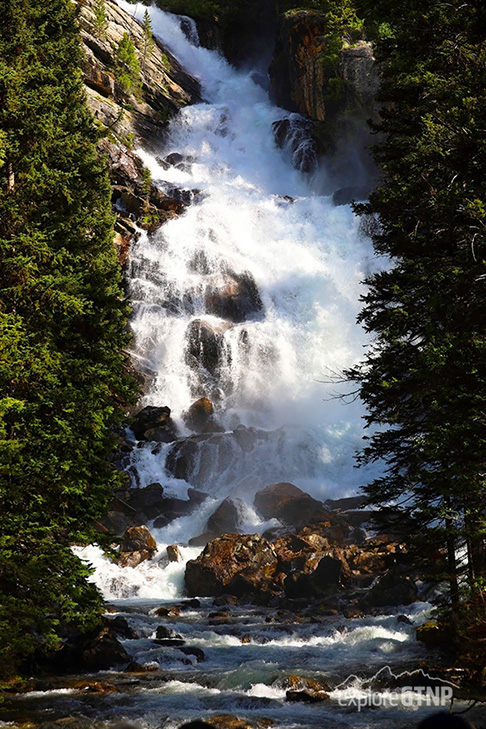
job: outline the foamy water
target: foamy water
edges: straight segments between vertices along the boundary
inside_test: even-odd
[[[259,429],[268,435],[247,454],[228,436],[223,448],[201,445],[201,464],[195,464],[189,481],[219,500],[230,493],[246,497],[249,503],[254,492],[269,483],[288,480],[321,498],[354,493],[366,477],[353,468],[354,453],[361,446],[363,413],[359,403],[346,404],[333,396],[352,388],[326,383],[362,357],[366,338],[356,321],[364,276],[376,265],[370,241],[359,232],[359,223],[348,206],[333,207],[331,200],[314,193],[320,182],[293,169],[289,156],[276,145],[271,124],[287,114],[273,105],[250,73],[237,71],[216,53],[192,44],[182,32],[177,17],[151,9],[154,31],[187,70],[200,81],[204,102],[183,109],[170,125],[166,143],[157,156],[138,150],[155,181],[165,190],[175,186],[198,191],[192,204],[181,217],[166,223],[153,237],[144,233],[131,252],[130,291],[134,306],[134,355],[156,376],[143,404],[168,405],[183,434],[187,433],[181,416],[196,398],[207,395],[214,402],[217,420],[229,433],[240,424]],[[208,312],[205,295],[208,285],[217,285],[229,274],[248,274],[255,283],[263,306],[245,321],[230,324]],[[217,376],[211,376],[187,360],[187,334],[195,319],[223,330]],[[185,498],[188,486],[163,472],[167,445],[155,456],[151,444],[135,450],[132,459],[141,487],[157,480],[164,484],[167,493]],[[182,155],[183,163],[166,169],[159,161],[171,153]],[[140,18],[145,8],[119,3]]]

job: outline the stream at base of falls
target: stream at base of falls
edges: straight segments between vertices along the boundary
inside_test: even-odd
[[[432,700],[413,694],[394,694],[394,675],[414,668],[431,654],[415,641],[413,624],[421,623],[430,606],[418,603],[403,609],[402,615],[392,614],[349,620],[336,616],[311,619],[264,607],[233,605],[216,606],[206,597],[196,608],[194,601],[165,603],[174,616],[161,618],[156,613],[164,602],[144,599],[116,601],[110,608],[125,617],[140,638],[123,641],[125,648],[136,661],[153,669],[143,673],[106,672],[68,678],[38,680],[36,690],[18,697],[5,707],[10,720],[33,721],[44,729],[63,727],[113,729],[172,729],[197,718],[211,723],[211,717],[230,714],[246,721],[250,726],[283,728],[314,727],[341,729],[368,729],[393,726],[397,729],[415,727],[419,720],[433,712]],[[298,679],[329,687],[328,698],[316,703],[292,702],[286,699],[286,690],[298,686]],[[154,640],[157,629],[161,624],[175,632],[184,642],[185,653],[177,646],[161,645]],[[394,702],[398,695],[400,699],[398,708]]]
[[[161,530],[147,524],[158,542],[158,555],[136,567],[120,567],[108,561],[96,546],[77,551],[95,567],[94,580],[107,599],[110,616],[123,615],[137,636],[122,641],[129,655],[144,670],[110,671],[91,675],[37,678],[34,691],[8,697],[0,714],[0,726],[29,721],[42,728],[173,729],[194,718],[209,721],[216,715],[232,714],[261,729],[413,727],[435,709],[430,694],[394,691],[404,683],[396,675],[438,662],[438,657],[415,639],[415,627],[426,620],[432,607],[425,601],[354,619],[280,608],[260,607],[205,598],[188,602],[184,592],[184,565],[201,551],[186,544],[204,530],[208,518],[225,497],[238,497],[241,532],[263,532],[279,523],[260,519],[252,505],[255,492],[269,484],[288,480],[320,500],[351,495],[375,474],[354,469],[354,453],[362,444],[362,406],[356,401],[346,405],[337,384],[323,384],[360,360],[367,339],[356,322],[364,289],[360,282],[380,265],[349,206],[334,207],[325,190],[325,169],[318,166],[306,175],[292,167],[292,149],[280,149],[275,142],[273,124],[290,116],[270,103],[259,74],[235,70],[216,53],[199,47],[193,25],[186,19],[187,38],[177,17],[150,9],[154,32],[188,71],[200,81],[204,102],[183,109],[170,124],[163,148],[156,155],[137,149],[154,180],[168,194],[178,189],[193,202],[180,217],[169,221],[152,237],[143,232],[131,252],[127,283],[133,306],[134,359],[151,377],[142,405],[168,406],[181,439],[192,436],[184,414],[196,399],[206,397],[214,404],[215,435],[194,440],[184,476],[165,467],[171,444],[136,443],[127,465],[134,489],[160,482],[166,496],[187,501],[189,486],[206,492],[208,498],[189,516],[180,517]],[[290,700],[287,694],[311,683],[321,689],[320,701]],[[182,561],[168,562],[165,547],[177,542]],[[120,5],[140,18],[145,8],[119,1]],[[163,632],[176,644],[164,643]]]

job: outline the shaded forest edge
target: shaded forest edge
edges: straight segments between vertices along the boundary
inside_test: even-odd
[[[97,630],[103,609],[101,597],[86,581],[88,571],[70,551],[70,544],[101,540],[92,525],[101,516],[121,478],[110,465],[117,431],[138,391],[125,354],[129,342],[120,269],[113,246],[113,220],[105,161],[97,155],[101,140],[115,170],[120,151],[137,166],[129,146],[140,129],[163,131],[166,120],[189,100],[163,89],[158,100],[148,98],[147,70],[136,66],[128,36],[121,35],[111,77],[92,76],[90,88],[113,108],[90,106],[103,125],[97,127],[87,109],[80,68],[87,64],[79,48],[76,8],[66,0],[52,0],[47,8],[8,0],[0,12],[5,32],[0,40],[0,215],[2,220],[0,318],[2,345],[0,419],[2,525],[0,535],[0,664],[4,679],[16,674],[34,650],[56,648],[68,629]],[[374,123],[381,140],[374,152],[385,182],[359,211],[379,253],[392,257],[392,267],[371,278],[360,321],[377,339],[365,362],[346,374],[369,409],[368,424],[375,429],[361,460],[385,459],[385,477],[365,487],[371,505],[385,506],[383,517],[408,543],[425,578],[446,586],[441,618],[453,628],[461,662],[475,669],[484,665],[485,493],[486,419],[483,408],[485,386],[484,241],[485,207],[485,12],[479,3],[432,3],[417,10],[414,3],[322,1],[300,5],[298,11],[323,14],[333,28],[322,61],[339,63],[340,48],[370,37],[380,65],[382,113]],[[250,48],[256,15],[246,5],[175,0],[159,6],[194,16],[206,26],[207,39],[237,61],[237,35],[244,26]],[[120,190],[147,227],[163,222],[165,212],[142,166],[132,178],[119,180]],[[293,16],[294,7],[261,3],[265,28]],[[92,44],[94,56],[103,51],[105,29],[102,16]],[[130,243],[130,221],[119,216],[117,233]],[[121,127],[113,137],[106,133],[109,112]]]

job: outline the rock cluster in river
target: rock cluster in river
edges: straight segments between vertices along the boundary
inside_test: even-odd
[[[254,503],[257,510],[264,518],[277,517],[288,526],[293,523],[294,529],[289,531],[282,529],[264,536],[232,533],[224,534],[211,540],[198,558],[187,563],[185,577],[186,587],[190,595],[208,596],[229,595],[261,604],[273,604],[272,601],[301,599],[310,603],[336,599],[349,610],[358,612],[388,605],[409,604],[417,599],[417,587],[414,580],[413,567],[400,544],[383,535],[355,543],[356,528],[346,520],[346,515],[330,511],[322,504],[291,484],[275,484],[257,492]]]

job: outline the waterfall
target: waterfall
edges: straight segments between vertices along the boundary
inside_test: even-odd
[[[137,149],[157,186],[193,201],[182,216],[169,221],[152,237],[144,232],[131,251],[129,289],[133,307],[134,356],[153,377],[142,404],[169,407],[182,435],[189,435],[183,416],[193,401],[203,396],[212,400],[217,433],[201,437],[186,469],[165,472],[170,445],[145,444],[133,451],[131,470],[140,486],[159,480],[170,495],[186,498],[187,485],[196,486],[216,498],[236,493],[247,497],[270,482],[291,481],[319,498],[342,496],[356,491],[364,477],[353,468],[353,457],[363,435],[360,403],[345,404],[329,380],[362,357],[365,335],[356,322],[363,279],[374,264],[371,242],[360,232],[359,222],[348,206],[334,207],[331,198],[317,194],[320,180],[296,170],[275,139],[274,124],[289,117],[285,111],[274,106],[249,72],[235,70],[218,53],[200,47],[181,19],[151,8],[153,31],[201,85],[204,102],[182,109],[169,126],[165,143],[156,156]],[[242,447],[241,434],[251,442]]]

